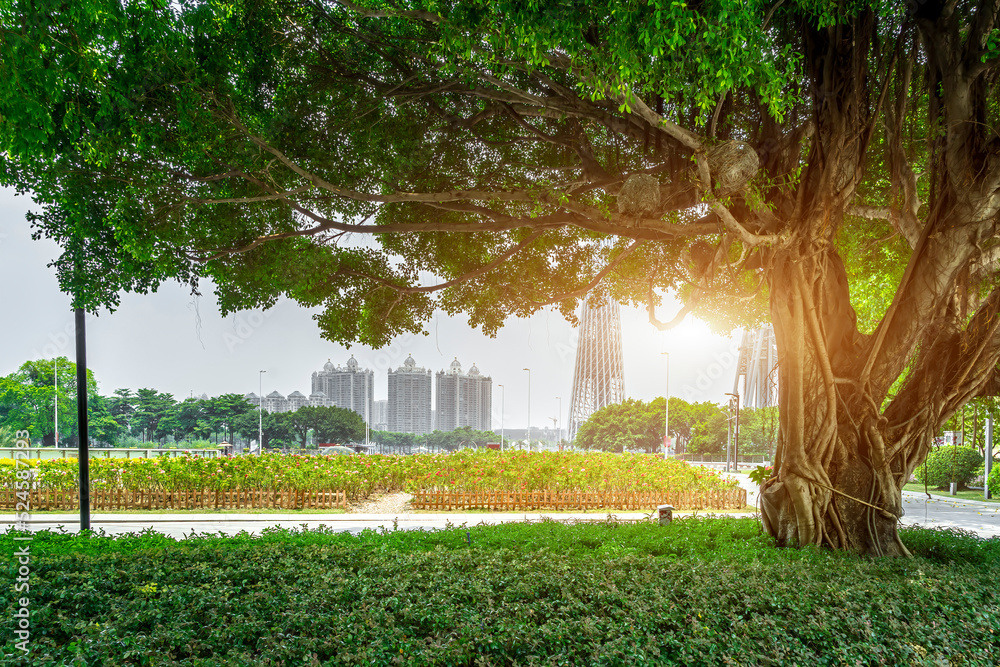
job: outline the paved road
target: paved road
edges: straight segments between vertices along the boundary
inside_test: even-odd
[[[972,531],[983,537],[1000,537],[1000,503],[981,501],[969,501],[950,497],[933,495],[930,499],[923,493],[903,491],[904,516],[901,521],[905,525],[916,525],[930,527],[944,527],[959,528]],[[757,497],[757,487],[746,474],[724,473],[739,480],[741,486],[748,490],[748,504],[756,507]]]
[[[336,530],[357,533],[367,529],[438,529],[453,526],[540,520],[546,518],[562,521],[598,521],[606,519],[607,514],[525,513],[476,513],[422,514],[407,513],[396,516],[383,514],[320,514],[298,515],[276,514],[92,514],[92,527],[113,534],[136,532],[149,528],[179,539],[194,532],[234,535],[244,531],[255,534],[268,527],[277,526],[289,528],[305,526],[314,527],[324,524]],[[933,496],[929,501],[923,493],[903,492],[905,523],[933,527],[955,527],[972,531],[984,537],[1000,536],[1000,504],[955,499],[944,496]],[[35,514],[30,524],[33,530],[54,529],[60,526],[69,531],[78,530],[78,514]],[[748,492],[748,504],[755,507],[757,486],[744,474],[727,473],[737,479]],[[620,520],[641,520],[649,516],[642,513],[612,513]],[[11,513],[0,517],[0,531],[8,529],[14,522]],[[727,516],[750,516],[746,514],[730,514]]]
[[[923,493],[903,491],[904,516],[901,521],[907,525],[911,524],[929,527],[954,527],[972,531],[984,537],[1000,537],[1000,503],[981,501],[971,501],[948,497],[932,495],[931,500]]]
[[[268,527],[296,528],[305,525],[312,528],[325,525],[339,531],[358,533],[366,529],[440,529],[453,526],[529,521],[538,521],[544,517],[562,521],[601,521],[607,519],[607,514],[482,513],[420,514],[408,513],[397,516],[381,514],[320,514],[298,515],[276,514],[217,514],[157,515],[93,514],[91,520],[92,528],[110,534],[137,532],[147,528],[177,538],[181,538],[194,532],[234,535],[244,531],[255,534]],[[60,527],[68,531],[77,531],[79,516],[70,514],[46,515],[33,515],[30,525],[32,530],[56,529]],[[620,520],[643,520],[649,516],[644,513],[612,513]],[[0,520],[0,530],[5,530],[14,522],[8,514]]]

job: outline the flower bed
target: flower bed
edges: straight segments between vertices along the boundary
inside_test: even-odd
[[[454,491],[601,491],[627,488],[638,492],[689,491],[704,492],[736,488],[738,483],[715,472],[674,460],[647,455],[592,453],[541,453],[462,450],[452,454],[398,456],[311,456],[271,454],[225,458],[190,457],[138,459],[93,459],[90,468],[91,486],[93,490],[122,489],[133,491],[202,491],[262,490],[285,491],[343,490],[352,501],[377,491],[386,492],[443,489]],[[74,459],[37,461],[37,489],[63,490],[77,487],[78,462]],[[0,487],[13,488],[15,479],[13,466],[0,466]]]

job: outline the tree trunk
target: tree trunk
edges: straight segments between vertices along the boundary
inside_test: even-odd
[[[912,442],[892,441],[878,407],[859,386],[858,353],[866,339],[855,331],[855,315],[849,304],[846,275],[840,259],[830,250],[822,246],[774,255],[771,286],[771,309],[779,355],[779,430],[773,477],[762,485],[761,503],[764,528],[782,545],[822,545],[875,555],[907,555],[907,551],[898,538],[897,525],[902,512],[901,489],[908,475],[899,456],[887,456],[911,449]],[[914,438],[920,434],[908,434],[901,437]]]

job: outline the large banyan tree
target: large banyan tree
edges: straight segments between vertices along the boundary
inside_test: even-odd
[[[571,319],[579,299],[608,296],[647,308],[652,324],[666,328],[689,311],[728,327],[768,320],[775,326],[780,362],[780,434],[773,476],[762,486],[763,527],[782,544],[817,544],[875,554],[905,554],[897,532],[903,486],[948,417],[972,397],[991,391],[1000,352],[998,272],[1000,2],[971,0],[888,2],[800,0],[538,0],[126,0],[14,0],[0,9],[0,151],[3,182],[31,192],[40,206],[32,225],[67,248],[56,264],[63,286],[85,307],[115,306],[120,289],[149,290],[165,279],[211,278],[224,310],[267,306],[282,294],[321,310],[317,318],[323,337],[380,346],[402,331],[420,331],[435,309],[467,313],[471,324],[491,334],[508,318],[554,306]],[[670,292],[683,300],[682,312],[666,314],[660,297]]]

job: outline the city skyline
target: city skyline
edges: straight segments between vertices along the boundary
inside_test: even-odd
[[[531,367],[532,426],[551,426],[553,416],[566,428],[578,332],[556,312],[547,309],[527,319],[510,319],[493,339],[468,326],[464,317],[438,313],[426,326],[426,335],[402,335],[381,351],[358,345],[348,347],[320,339],[311,311],[282,298],[268,311],[248,311],[224,317],[218,312],[210,281],[202,281],[200,297],[193,297],[187,287],[167,282],[153,295],[123,294],[119,310],[88,317],[88,362],[105,396],[119,388],[154,388],[182,399],[190,396],[258,393],[258,370],[265,370],[263,393],[307,391],[309,376],[329,358],[344,361],[353,353],[361,365],[375,371],[375,396],[387,396],[385,371],[400,366],[411,353],[423,367],[445,370],[456,356],[465,363],[476,364],[493,378],[493,427],[501,427],[501,403],[504,407],[503,424],[508,428],[524,428],[527,416],[527,374],[520,369]],[[58,290],[53,269],[46,267],[60,252],[52,241],[32,241],[25,215],[31,201],[0,189],[0,284],[7,286],[0,294],[0,305],[6,324],[0,348],[0,375],[9,375],[27,360],[65,356],[74,361],[73,320],[69,297]],[[621,306],[626,396],[646,400],[663,395],[666,364],[661,351],[671,351],[671,393],[687,400],[723,402],[735,376],[737,338],[714,335],[701,321],[691,319],[671,332],[658,333],[640,308]],[[670,299],[659,310],[661,320],[677,309]],[[562,398],[562,415],[558,415],[558,396]]]

